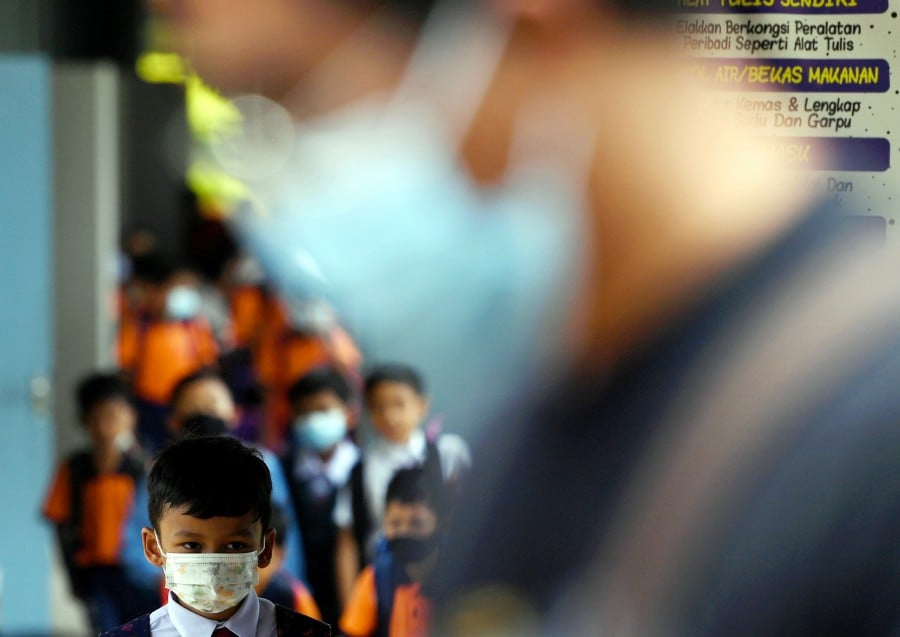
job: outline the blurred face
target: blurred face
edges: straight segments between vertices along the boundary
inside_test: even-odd
[[[437,517],[433,510],[424,503],[420,502],[414,503],[409,503],[397,501],[389,501],[386,508],[383,525],[384,536],[389,540],[402,537],[406,538],[425,539],[431,537],[437,529]]]
[[[206,378],[191,383],[181,391],[177,399],[172,405],[172,409],[169,420],[170,431],[177,432],[181,430],[184,421],[187,417],[198,414],[203,414],[220,418],[230,425],[237,424],[237,411],[230,392],[224,382],[215,378]]]
[[[268,92],[266,86],[283,91],[321,61],[352,29],[357,20],[348,10],[352,3],[327,0],[149,0],[150,9],[162,22],[172,40],[173,48],[188,58],[194,69],[213,86],[226,92]]]
[[[88,433],[94,445],[103,448],[109,448],[124,437],[130,438],[133,434],[135,427],[135,412],[131,405],[122,399],[104,401],[94,406],[89,412],[86,419],[86,425]]]
[[[167,290],[177,286],[185,286],[193,288],[197,288],[200,283],[199,275],[189,270],[178,270],[171,276],[167,286]]]
[[[387,381],[378,384],[370,391],[367,400],[367,406],[372,422],[379,434],[390,442],[399,443],[406,443],[412,434],[418,429],[428,411],[428,400],[419,394],[408,385],[399,382]]]
[[[168,292],[168,287],[164,285],[155,284],[144,281],[140,281],[135,283],[135,293],[138,300],[139,309],[152,317],[159,318],[165,313],[166,301],[166,296]]]

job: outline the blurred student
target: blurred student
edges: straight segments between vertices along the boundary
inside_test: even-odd
[[[143,472],[142,456],[135,442],[135,412],[127,386],[117,374],[94,373],[79,381],[76,393],[80,419],[90,438],[90,447],[72,454],[59,466],[43,507],[44,517],[55,525],[59,544],[73,593],[85,604],[93,631],[98,632],[111,628],[128,617],[140,604],[136,598],[138,592],[128,584],[121,562],[123,526],[134,504],[135,488]]]
[[[159,451],[167,440],[165,421],[171,392],[180,379],[202,367],[215,363],[218,353],[214,335],[207,321],[200,315],[201,299],[196,286],[187,274],[179,271],[158,254],[149,254],[135,261],[134,277],[139,287],[140,308],[138,312],[130,316],[125,316],[119,330],[118,349],[119,364],[128,374],[138,404],[138,430],[142,445],[151,453]]]
[[[348,435],[355,418],[356,401],[352,387],[345,376],[334,367],[321,367],[299,378],[290,386],[287,397],[292,416],[291,435],[284,458],[285,468],[303,535],[308,580],[326,621],[336,623],[341,607],[338,597],[336,569],[343,569],[346,578],[351,581],[359,569],[355,551],[350,556],[337,554],[337,528],[333,520],[338,494],[348,483],[351,472],[359,459],[358,448]],[[350,559],[349,563],[341,563],[339,558]]]
[[[354,341],[337,321],[333,311],[326,303],[309,300],[289,307],[276,294],[258,262],[248,255],[242,255],[230,264],[227,275],[229,304],[238,349],[251,365],[253,372],[265,391],[265,425],[262,432],[262,440],[269,447],[281,453],[290,418],[286,396],[289,386],[298,378],[320,366],[333,365],[344,373],[355,376],[361,361],[361,355]]]
[[[353,340],[339,324],[333,309],[323,300],[305,300],[299,303],[285,303],[283,299],[274,297],[269,300],[274,306],[270,308],[269,320],[259,352],[259,367],[269,389],[267,405],[267,423],[264,440],[268,446],[280,451],[290,424],[290,407],[286,399],[289,387],[298,378],[319,367],[331,366],[350,376],[357,376],[361,355]]]
[[[355,582],[350,598],[338,624],[342,632],[349,637],[426,637],[430,632],[432,605],[425,591],[437,564],[445,520],[442,480],[420,467],[398,470],[387,487],[384,518],[382,526],[384,541],[378,548],[373,562],[364,569]]]
[[[271,481],[265,464],[258,453],[229,436],[186,437],[174,443],[158,456],[148,479],[150,527],[143,529],[142,540],[146,559],[164,572],[169,595],[167,604],[103,634],[108,637],[126,635],[194,637],[200,635],[331,635],[328,625],[257,597],[254,587],[258,580],[258,567],[266,568],[270,562],[276,534],[270,526]]]
[[[271,525],[276,533],[270,562],[268,566],[259,570],[259,581],[255,587],[257,594],[261,597],[315,619],[321,620],[322,616],[316,603],[308,588],[299,580],[284,568],[284,563],[286,551],[286,540],[293,531],[287,525],[285,517],[277,505],[273,505],[271,520]]]
[[[422,465],[429,472],[448,483],[457,484],[472,462],[467,444],[458,435],[434,433],[429,437],[422,428],[429,411],[429,400],[425,392],[424,382],[416,370],[405,364],[385,364],[375,368],[366,376],[364,388],[366,410],[374,428],[374,438],[362,451],[362,457],[351,473],[350,482],[340,495],[335,511],[335,521],[339,528],[338,548],[340,565],[353,563],[349,556],[355,553],[356,563],[365,562],[373,557],[385,510],[385,496],[389,482],[398,469],[415,464]],[[341,591],[345,596],[348,591],[345,571],[340,571]]]

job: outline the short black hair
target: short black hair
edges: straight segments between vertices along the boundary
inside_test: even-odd
[[[347,378],[338,370],[330,366],[324,366],[315,369],[297,379],[289,388],[287,394],[288,399],[291,403],[309,396],[325,391],[333,391],[344,404],[349,404],[353,398],[353,390]]]
[[[196,413],[187,416],[181,423],[180,437],[185,437],[192,436],[196,437],[208,436],[229,435],[229,430],[228,423],[221,418],[212,415],[201,413]]]
[[[442,520],[445,509],[444,484],[440,477],[429,471],[424,466],[414,466],[400,469],[396,471],[388,485],[385,500],[386,505],[392,502],[399,502],[407,504],[423,503],[436,513],[437,518]]]
[[[204,437],[187,437],[173,443],[158,455],[147,481],[149,519],[155,530],[159,531],[159,523],[164,513],[170,508],[187,507],[185,514],[203,519],[220,516],[235,517],[251,514],[261,521],[263,530],[267,530],[270,524],[272,483],[270,473],[259,451],[246,446],[232,436],[208,436]]]
[[[103,402],[116,400],[131,403],[132,396],[127,384],[118,372],[98,372],[89,374],[80,380],[76,389],[76,398],[81,421],[85,422],[89,413],[94,407]]]
[[[167,258],[161,254],[156,252],[152,252],[134,257],[132,261],[132,270],[134,279],[147,283],[160,286],[168,282],[176,270],[174,264]]]
[[[364,386],[365,396],[368,398],[375,387],[384,382],[395,382],[404,384],[410,387],[419,395],[424,395],[425,391],[425,387],[424,382],[420,374],[411,366],[401,363],[390,363],[380,365],[376,367],[366,376]]]
[[[212,366],[205,366],[181,378],[175,385],[170,394],[169,401],[170,406],[175,404],[183,391],[189,386],[196,382],[203,380],[216,380],[221,382],[227,386],[225,380],[217,368]]]

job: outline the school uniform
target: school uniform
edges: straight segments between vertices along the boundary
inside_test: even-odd
[[[168,435],[164,424],[172,391],[181,379],[203,367],[215,363],[218,356],[218,349],[213,332],[205,318],[199,317],[184,321],[137,319],[124,322],[120,330],[118,342],[118,358],[120,366],[131,374],[138,413],[138,428],[142,446],[152,453],[161,449],[167,441]]]
[[[428,637],[432,612],[432,603],[423,593],[420,584],[411,580],[397,568],[389,569],[388,574],[380,575],[390,577],[392,581],[378,584],[375,565],[369,565],[358,576],[347,604],[339,622],[341,632],[350,637]],[[379,599],[379,590],[384,595],[391,595],[391,600]],[[384,610],[383,605],[389,602],[389,610]]]
[[[374,550],[384,513],[386,492],[391,479],[398,469],[418,465],[439,464],[440,473],[446,481],[454,481],[471,466],[471,454],[464,440],[455,434],[441,434],[433,441],[429,441],[422,429],[412,433],[407,443],[396,444],[378,436],[364,451],[361,463],[358,467],[362,485],[354,477],[339,495],[335,508],[334,519],[336,526],[343,529],[353,528],[367,560],[374,557]],[[360,513],[367,513],[368,520],[360,520]],[[361,492],[361,498],[354,494],[354,488]],[[353,500],[364,500],[365,512],[359,502]]]
[[[98,474],[91,450],[84,450],[73,454],[60,464],[43,507],[43,516],[56,526],[61,550],[74,592],[85,604],[92,623],[97,631],[112,626],[141,610],[144,599],[127,583],[122,565],[122,529],[135,499],[135,485],[143,470],[140,458],[126,454],[114,472]]]
[[[226,629],[235,637],[330,637],[331,630],[329,625],[274,604],[268,600],[259,598],[251,590],[235,614],[224,622],[218,622],[201,616],[180,605],[170,591],[168,603],[148,615],[144,615],[113,630],[102,634],[101,637],[208,637],[229,635],[221,630]]]

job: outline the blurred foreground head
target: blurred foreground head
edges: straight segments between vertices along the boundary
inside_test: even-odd
[[[790,222],[799,196],[763,146],[732,126],[733,115],[718,112],[702,89],[691,84],[672,49],[660,3],[592,0],[490,0],[466,2],[307,0],[152,0],[175,42],[204,77],[228,93],[261,93],[280,102],[302,125],[272,116],[266,143],[238,165],[265,204],[269,219],[246,217],[235,222],[240,236],[288,298],[328,296],[370,349],[417,364],[433,380],[438,412],[447,387],[459,387],[472,411],[457,414],[464,425],[493,408],[495,389],[471,368],[498,365],[507,370],[555,367],[559,361],[609,366],[626,357],[713,277]],[[481,359],[456,361],[454,372],[435,344],[469,342]],[[263,164],[275,166],[269,174],[257,174]]]
[[[392,63],[392,56],[401,55],[438,3],[434,0],[306,0],[299,2],[288,0],[229,0],[223,3],[212,0],[149,0],[150,8],[163,20],[172,44],[209,83],[229,93],[255,91],[279,98],[337,50],[351,45],[361,55],[355,81],[365,81],[366,72],[380,64]],[[602,11],[648,16],[659,12],[663,2],[633,2],[610,0],[566,0],[562,2],[535,2],[474,0],[455,4],[483,5],[486,11],[507,16],[557,20],[566,13]]]

